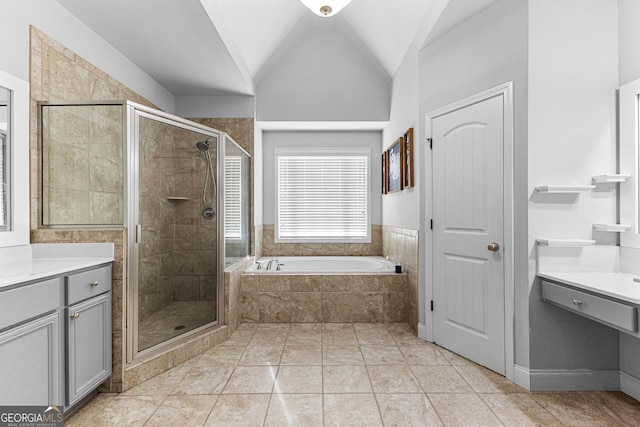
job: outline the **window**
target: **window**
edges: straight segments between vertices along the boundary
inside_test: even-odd
[[[225,158],[224,187],[224,211],[225,233],[225,238],[238,240],[242,238],[242,212],[241,207],[242,195],[241,191],[242,187],[242,156],[228,156]]]
[[[370,184],[370,150],[314,150],[296,151],[288,149],[276,151],[276,241],[283,242],[307,241],[316,242],[370,242],[369,188]]]
[[[9,192],[10,188],[10,163],[8,130],[9,116],[9,99],[10,93],[7,89],[0,87],[0,231],[10,231],[10,225],[9,208],[10,196]]]

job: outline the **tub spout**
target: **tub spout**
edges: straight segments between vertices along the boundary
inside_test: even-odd
[[[267,264],[266,270],[270,270],[271,266],[275,261],[276,265],[276,266],[279,264],[279,260],[276,258],[272,258]]]

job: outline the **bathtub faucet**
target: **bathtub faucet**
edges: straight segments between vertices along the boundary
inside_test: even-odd
[[[279,260],[276,258],[272,258],[272,260],[271,258],[267,264],[266,269],[267,270],[269,270],[271,267],[272,263],[274,263],[275,261],[277,269],[279,270]]]

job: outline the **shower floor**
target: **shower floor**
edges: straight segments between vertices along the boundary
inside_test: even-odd
[[[214,301],[175,301],[146,318],[139,324],[138,331],[138,349],[142,350],[172,338],[216,320],[216,305]]]

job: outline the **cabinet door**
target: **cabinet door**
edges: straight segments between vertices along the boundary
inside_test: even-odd
[[[62,374],[64,357],[62,341],[63,325],[61,317],[63,311],[58,311],[6,331],[0,334],[0,377],[2,385],[0,389],[0,401],[2,405],[24,405],[28,406],[45,405],[62,405],[64,399]]]
[[[72,405],[87,394],[92,391],[111,375],[111,293],[109,292],[81,303],[71,306],[67,309],[68,335],[68,370],[67,405]]]

